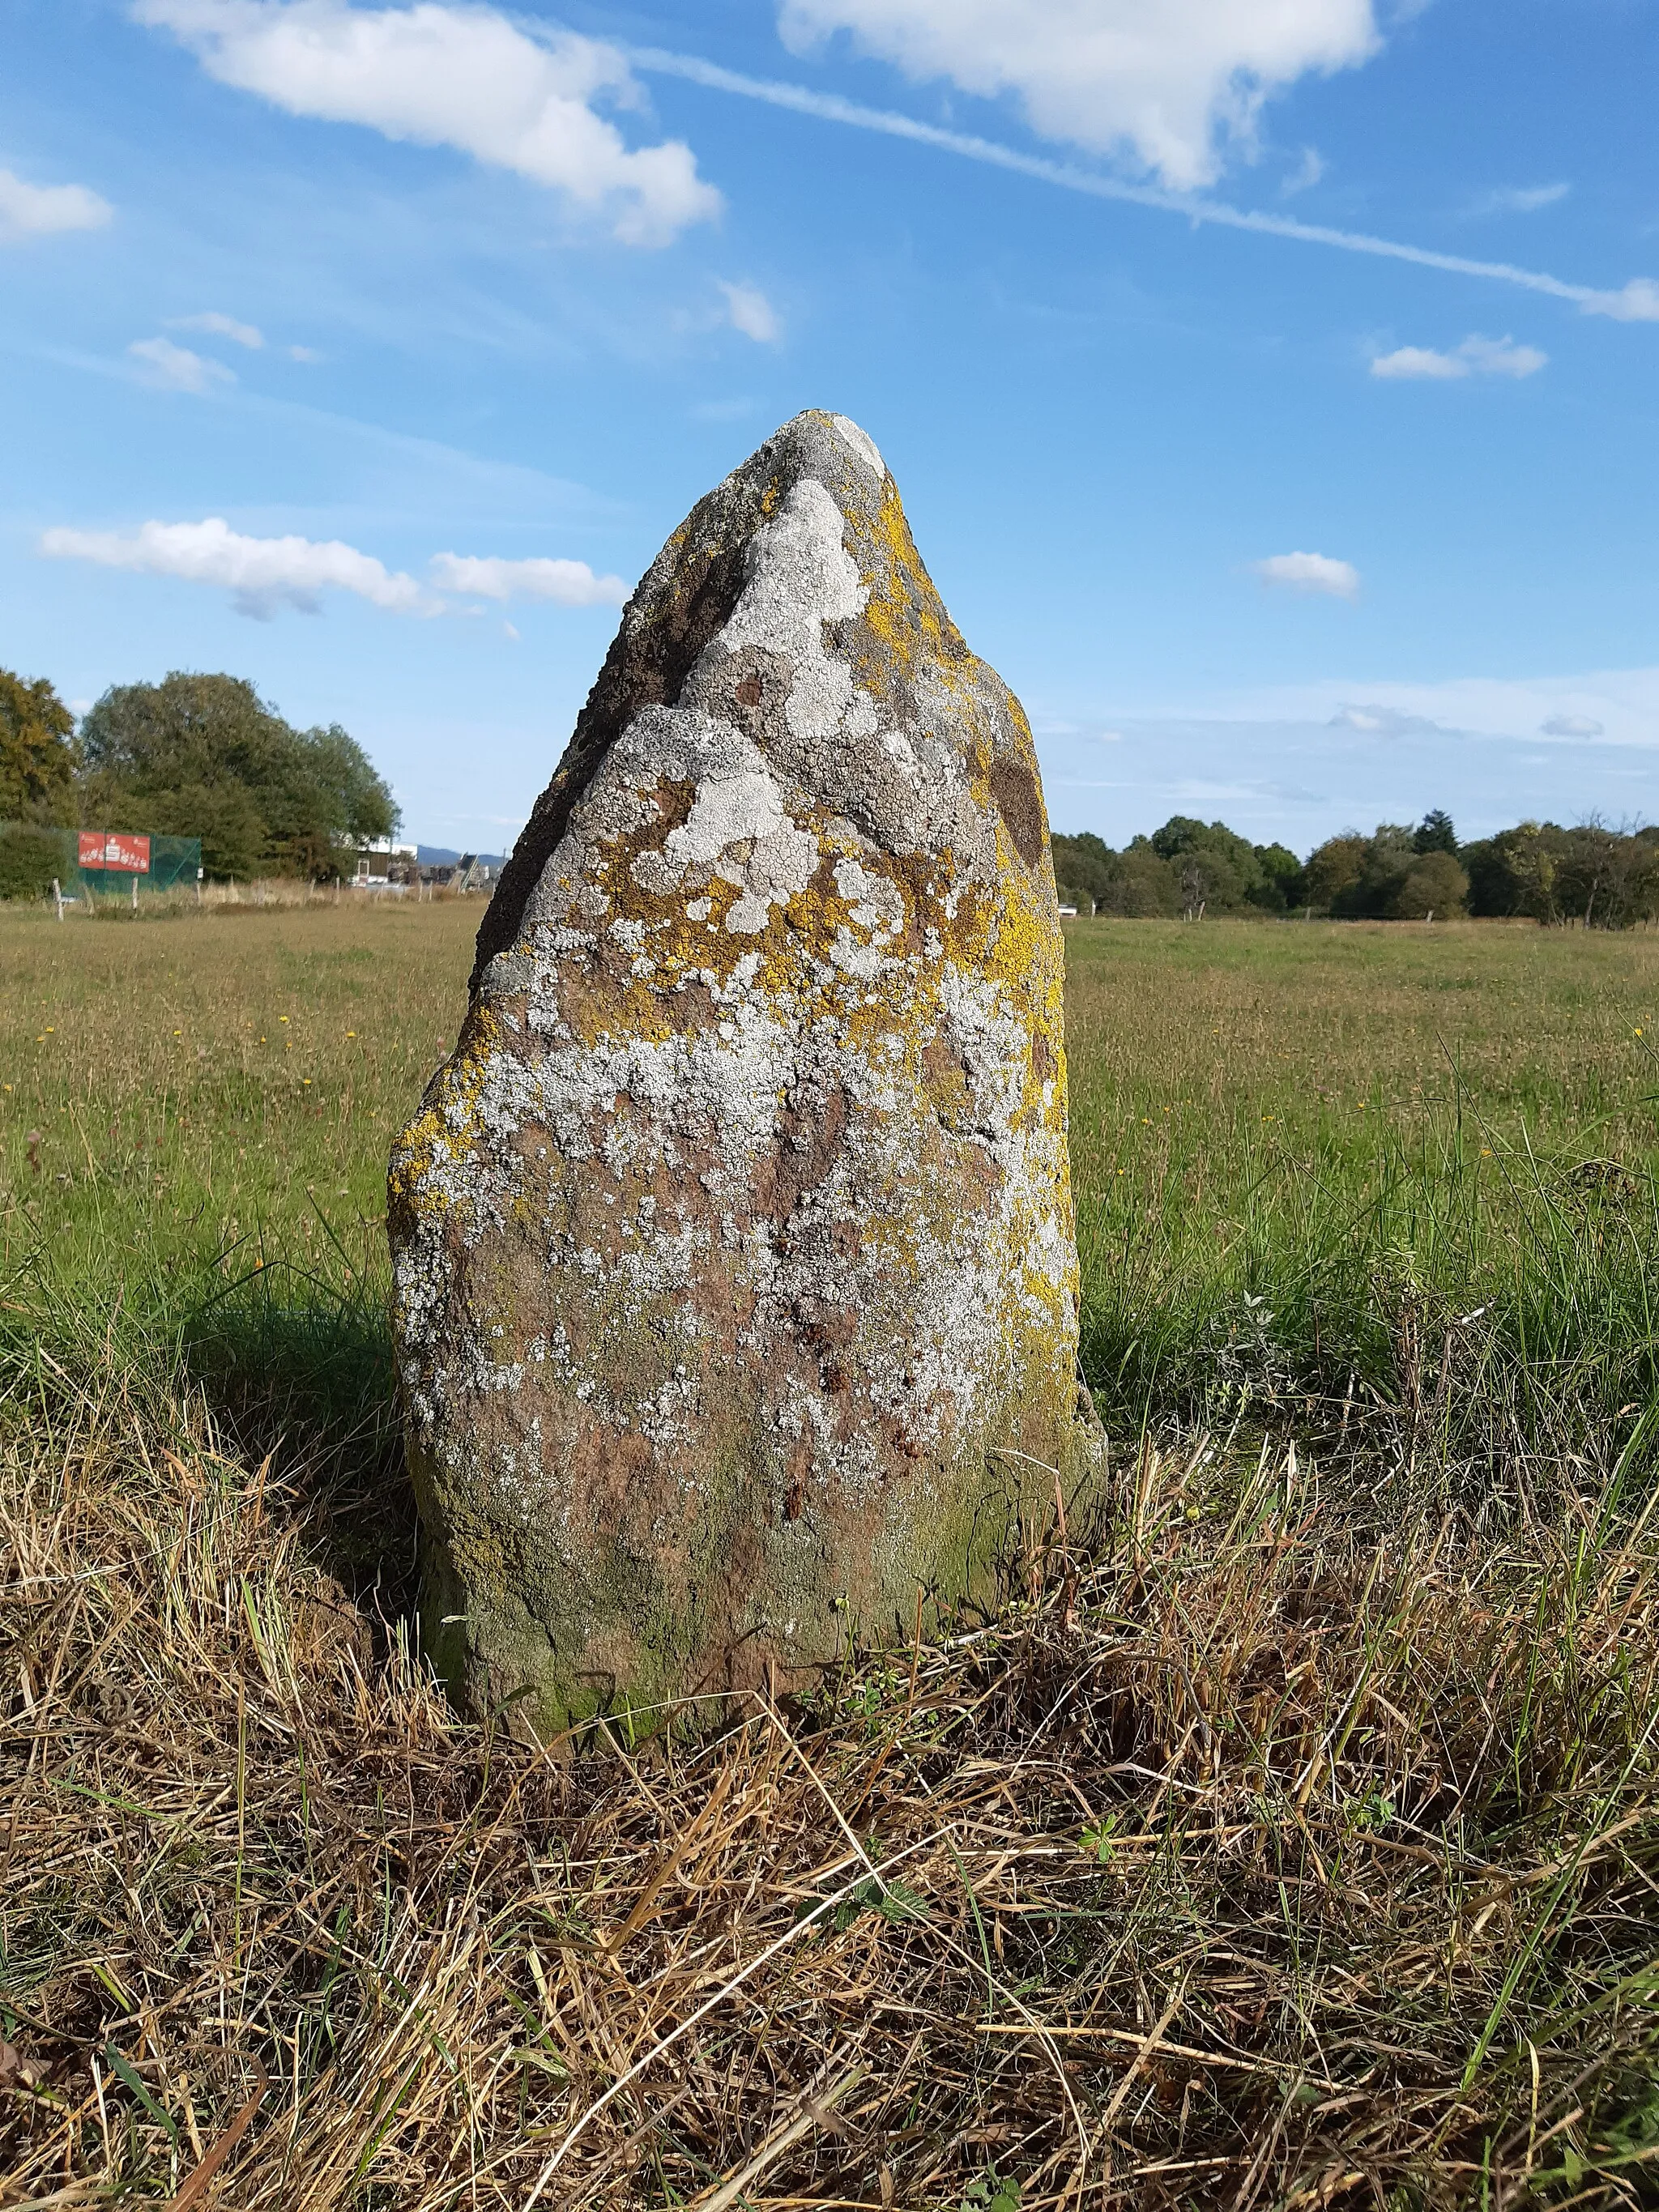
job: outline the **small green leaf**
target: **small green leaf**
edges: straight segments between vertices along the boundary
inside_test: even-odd
[[[886,1881],[874,1875],[863,1881],[835,1909],[834,1923],[838,1933],[849,1926],[865,1911],[872,1911],[894,1924],[926,1918],[929,1909],[925,1899],[902,1883]]]
[[[1099,1820],[1084,1826],[1079,1838],[1079,1848],[1103,1866],[1111,1863],[1115,1855],[1115,1848],[1112,1840],[1117,1824],[1116,1815],[1103,1815]]]
[[[875,1908],[888,1921],[897,1923],[927,1918],[928,1911],[927,1901],[919,1894],[901,1883],[884,1883]]]

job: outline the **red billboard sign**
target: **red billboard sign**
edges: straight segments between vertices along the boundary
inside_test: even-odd
[[[78,832],[78,864],[80,867],[126,871],[136,874],[150,872],[150,840],[149,836],[125,833],[87,832]]]

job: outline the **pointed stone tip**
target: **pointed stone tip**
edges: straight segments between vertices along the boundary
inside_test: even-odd
[[[888,471],[879,450],[869,434],[848,415],[826,410],[805,409],[780,428],[767,443],[772,446],[797,430],[819,430],[827,426],[853,453],[859,463],[872,474],[878,484],[887,482]]]
[[[888,472],[879,451],[866,432],[846,415],[834,413],[830,419],[841,435],[871,470],[878,481],[884,480]]]

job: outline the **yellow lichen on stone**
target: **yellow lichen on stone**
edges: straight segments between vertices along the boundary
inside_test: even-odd
[[[432,1079],[419,1110],[399,1134],[392,1156],[388,1188],[389,1205],[416,1212],[446,1209],[453,1200],[441,1170],[448,1161],[465,1157],[476,1136],[476,1111],[487,1079],[489,1062],[502,1037],[499,1020],[486,1006],[471,1012],[454,1054]]]

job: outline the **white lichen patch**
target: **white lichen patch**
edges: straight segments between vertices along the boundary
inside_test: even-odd
[[[836,414],[830,418],[838,432],[877,478],[884,481],[887,475],[885,465],[874,442],[861,428],[844,415]]]

